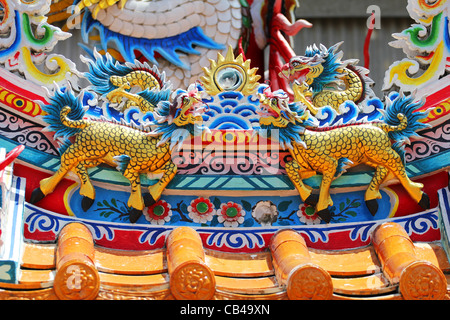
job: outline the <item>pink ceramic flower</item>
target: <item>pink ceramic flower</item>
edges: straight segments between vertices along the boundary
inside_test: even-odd
[[[188,206],[189,217],[196,223],[205,223],[212,220],[213,216],[214,216],[215,212],[214,206],[208,198],[199,197],[191,202],[189,208]]]
[[[297,216],[299,217],[300,221],[308,225],[318,224],[322,223],[320,218],[315,212],[315,211],[314,207],[308,206],[304,204],[300,204],[298,212],[297,210]]]
[[[225,227],[237,227],[244,222],[245,211],[243,210],[242,206],[236,203],[230,201],[227,203],[222,203],[217,213],[218,217],[218,222],[223,223]]]
[[[143,212],[145,217],[151,224],[162,225],[166,222],[169,222],[171,218],[172,214],[172,212],[170,204],[163,200],[159,200],[154,204],[150,207],[144,208]]]

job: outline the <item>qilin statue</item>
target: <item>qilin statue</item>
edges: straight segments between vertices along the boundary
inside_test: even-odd
[[[353,59],[342,61],[343,52],[337,50],[342,43],[342,41],[327,49],[324,45],[320,45],[319,48],[315,45],[308,47],[304,56],[294,56],[281,68],[280,77],[284,77],[293,83],[294,100],[304,103],[312,114],[316,115],[319,108],[329,106],[338,111],[341,104],[347,101],[351,101],[358,105],[366,100],[375,96],[371,88],[373,85],[373,80],[368,77],[369,70],[356,65],[359,60]]]
[[[414,200],[424,209],[428,209],[430,204],[428,195],[422,191],[423,185],[411,181],[405,172],[403,143],[418,130],[428,126],[419,120],[427,116],[427,112],[416,111],[422,106],[424,102],[415,102],[411,96],[407,97],[401,94],[391,100],[387,98],[384,120],[378,122],[358,123],[328,128],[322,128],[315,126],[309,111],[304,109],[300,103],[289,103],[289,96],[282,90],[272,91],[267,87],[260,96],[260,125],[263,130],[259,132],[270,137],[273,130],[278,130],[279,141],[282,148],[288,149],[293,158],[285,167],[288,176],[295,186],[302,200],[308,205],[315,206],[317,215],[326,222],[331,221],[331,213],[329,209],[333,204],[329,191],[332,181],[345,172],[347,168],[363,164],[373,167],[376,170],[365,194],[365,203],[373,216],[378,210],[377,199],[381,199],[380,184],[396,177]],[[304,183],[302,180],[318,174],[323,174],[319,197],[314,193],[312,188]]]
[[[172,150],[187,137],[201,131],[203,105],[199,91],[195,85],[191,85],[187,91],[178,90],[170,103],[168,99],[168,89],[154,69],[144,69],[144,65],[137,63],[124,65],[112,62],[110,57],[100,58],[95,62],[90,62],[91,72],[96,71],[96,77],[91,78],[93,88],[117,102],[125,103],[125,107],[136,106],[145,111],[155,119],[150,125],[152,130],[144,130],[142,126],[97,119],[84,119],[85,111],[82,104],[85,89],[77,96],[68,88],[63,89],[56,88],[54,94],[49,96],[49,104],[41,106],[47,114],[43,119],[49,124],[48,131],[55,131],[55,138],[63,138],[60,167],[52,177],[41,180],[40,186],[33,191],[30,202],[36,203],[52,192],[69,171],[73,170],[81,182],[80,194],[83,198],[81,207],[86,211],[91,207],[95,198],[95,190],[89,178],[87,169],[104,163],[117,168],[131,183],[131,192],[128,202],[130,209],[130,221],[135,223],[142,214],[143,208],[154,204],[160,197],[164,189],[174,177],[178,168],[172,161]],[[163,173],[156,184],[149,186],[149,193],[141,194],[140,173]],[[133,94],[129,89],[136,84],[142,91]],[[70,142],[69,137],[75,137],[75,142]],[[139,67],[134,69],[135,64]]]

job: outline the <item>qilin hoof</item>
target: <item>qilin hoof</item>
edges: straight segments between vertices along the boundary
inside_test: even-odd
[[[376,199],[372,199],[370,200],[366,200],[365,202],[368,209],[372,216],[375,216],[378,210],[378,203]]]
[[[425,192],[424,194],[423,192],[422,197],[418,204],[424,210],[428,210],[430,207],[430,201],[429,197]]]
[[[314,207],[316,206],[319,200],[319,194],[315,194],[311,193],[304,202],[307,205]]]
[[[151,194],[147,193],[143,195],[144,203],[145,207],[149,207],[156,203],[156,201],[152,196]]]
[[[83,198],[81,204],[83,211],[85,212],[93,205],[94,201],[94,199],[92,199],[86,196],[83,196]]]
[[[329,223],[331,220],[331,213],[328,208],[321,210],[316,212],[316,213],[324,222]]]
[[[129,219],[131,223],[136,223],[137,220],[142,216],[143,212],[142,210],[137,210],[139,209],[132,208],[132,209],[129,214]]]
[[[38,202],[44,198],[45,196],[45,195],[41,190],[40,188],[37,188],[32,191],[32,192],[29,203],[34,204]]]

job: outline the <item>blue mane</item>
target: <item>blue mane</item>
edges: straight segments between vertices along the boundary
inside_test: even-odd
[[[171,91],[172,90],[168,89],[158,91],[146,89],[136,94],[140,96],[152,104],[156,106],[159,102],[168,101],[170,97]]]
[[[315,46],[310,46],[306,49],[305,56],[308,57],[313,57],[317,54],[321,56],[325,60],[322,64],[323,68],[323,72],[315,79],[311,85],[312,90],[316,93],[321,91],[330,83],[335,82],[343,74],[337,70],[340,68],[342,68],[343,64],[341,61],[342,53],[335,53],[341,44],[339,43],[334,45],[327,50],[323,51]]]
[[[392,148],[398,152],[404,162],[404,152],[405,143],[409,143],[409,137],[414,136],[418,136],[417,131],[430,127],[430,125],[421,121],[427,117],[430,110],[420,111],[417,110],[424,105],[425,101],[414,102],[414,96],[412,95],[406,97],[402,93],[392,92],[386,99],[386,104],[384,118],[384,122],[392,126],[396,126],[400,124],[400,120],[396,117],[400,113],[407,117],[407,126],[404,130],[396,131],[392,131],[388,133],[389,138],[395,141]]]
[[[269,138],[277,138],[278,141],[282,149],[293,149],[292,140],[299,144],[303,144],[302,135],[307,127],[316,127],[315,119],[310,116],[305,120],[301,123],[297,122],[294,124],[290,122],[288,124],[285,128],[279,128],[274,126],[273,124],[269,125],[260,125],[261,129],[259,133],[261,136]],[[301,104],[297,103],[290,103],[289,108],[292,113],[297,113],[297,116],[302,116],[306,113]],[[278,138],[272,134],[278,131]]]
[[[105,95],[111,91],[117,88],[110,81],[110,76],[124,76],[134,70],[130,67],[120,63],[114,60],[111,55],[107,54],[103,56],[96,51],[94,51],[93,54],[95,61],[85,58],[84,61],[88,65],[89,71],[84,73],[84,76],[90,81],[92,89],[102,95]]]

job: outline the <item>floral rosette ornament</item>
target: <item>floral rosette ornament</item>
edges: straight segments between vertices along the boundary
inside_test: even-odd
[[[201,197],[191,201],[189,208],[188,206],[189,217],[196,223],[206,223],[209,221],[211,221],[215,213],[214,205],[211,202],[208,198],[205,198]]]
[[[165,201],[163,200],[159,200],[154,204],[150,207],[144,208],[143,212],[145,217],[151,224],[158,225],[162,225],[170,221],[172,214],[171,205]]]
[[[319,216],[315,213],[315,208],[304,204],[300,204],[298,212],[297,210],[297,217],[298,215],[300,221],[308,225],[320,224],[321,220]]]
[[[218,218],[218,223],[223,223],[225,227],[237,227],[244,222],[245,211],[243,210],[242,206],[236,203],[229,201],[229,202],[221,204],[220,208],[217,212]]]

